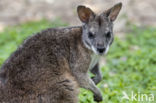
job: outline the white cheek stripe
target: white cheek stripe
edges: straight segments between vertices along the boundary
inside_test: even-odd
[[[88,44],[87,46],[87,44],[83,38],[82,37],[83,44],[84,44],[86,48],[91,49],[91,46],[90,48]]]
[[[108,54],[107,53],[109,49],[109,44],[106,48],[106,50],[104,54]]]
[[[91,49],[86,43],[84,43],[86,47],[86,48]]]
[[[91,48],[95,54],[99,54],[98,53],[94,46],[91,46]]]

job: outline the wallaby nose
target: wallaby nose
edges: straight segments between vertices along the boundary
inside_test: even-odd
[[[104,44],[102,40],[101,42],[100,39],[97,43],[97,47],[103,47]]]
[[[97,51],[101,54],[103,54],[105,52],[105,48],[97,48]]]

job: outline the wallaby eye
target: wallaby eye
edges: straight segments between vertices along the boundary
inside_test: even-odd
[[[93,33],[89,32],[88,37],[91,39],[95,37]]]
[[[111,32],[107,32],[106,35],[107,38],[110,38],[111,36]]]

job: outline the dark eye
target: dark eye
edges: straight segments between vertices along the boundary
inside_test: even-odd
[[[94,34],[90,32],[89,31],[88,37],[92,39],[93,37],[94,39]]]
[[[106,35],[107,38],[110,38],[111,36],[111,32],[107,32]]]

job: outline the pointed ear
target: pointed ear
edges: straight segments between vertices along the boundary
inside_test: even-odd
[[[93,11],[91,9],[81,5],[80,4],[77,8],[77,12],[80,20],[84,23],[88,23],[89,19],[93,18],[95,15]]]
[[[106,16],[110,18],[111,21],[114,21],[117,17],[122,7],[122,3],[119,3],[115,5],[111,8],[105,11],[104,14],[106,14]]]

